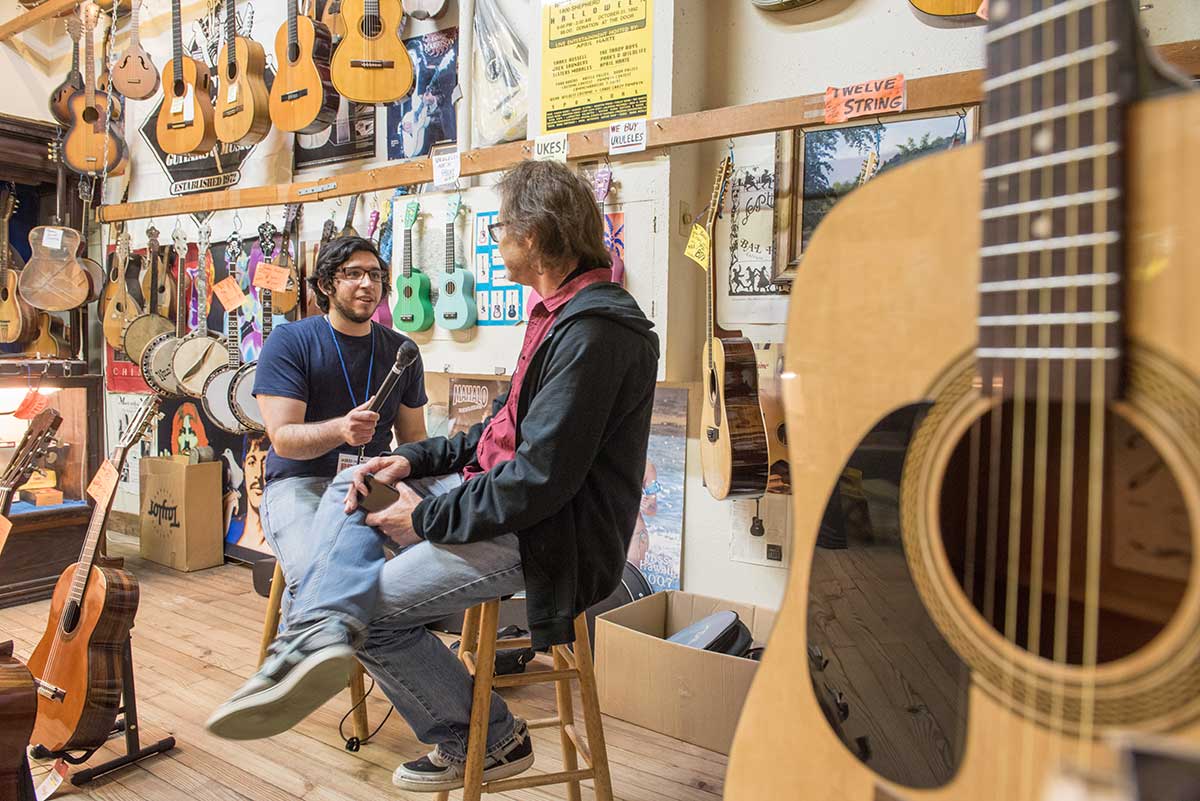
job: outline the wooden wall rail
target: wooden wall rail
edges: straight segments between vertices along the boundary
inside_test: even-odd
[[[52,18],[75,7],[81,0],[48,0],[44,3],[29,11],[20,14],[0,26],[0,42],[5,41],[19,33],[31,28],[44,20]]]

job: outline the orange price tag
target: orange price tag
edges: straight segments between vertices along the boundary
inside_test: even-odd
[[[269,262],[262,262],[257,266],[253,283],[255,287],[277,291],[282,291],[286,290],[290,272],[288,268]]]
[[[87,494],[99,503],[104,503],[114,490],[119,479],[119,474],[115,467],[107,458],[102,464],[87,488]]]
[[[0,514],[0,542],[3,542],[12,528],[12,521],[8,518]]]
[[[826,88],[824,120],[827,124],[844,122],[857,117],[899,112],[906,108],[906,82],[902,73],[888,78],[873,80],[845,86]]]
[[[977,16],[985,21],[989,19],[988,14],[988,6],[989,0],[982,0],[976,14]]]
[[[214,286],[214,292],[226,311],[241,307],[248,299],[243,292],[237,279],[232,276],[228,276]]]

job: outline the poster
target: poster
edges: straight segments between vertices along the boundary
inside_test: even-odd
[[[475,218],[473,260],[475,271],[475,291],[478,310],[477,325],[486,326],[517,325],[525,318],[526,308],[525,287],[509,280],[499,249],[489,236],[488,227],[498,219],[498,211],[477,213]]]
[[[603,214],[604,222],[604,243],[613,261],[612,273],[614,281],[624,285],[625,261],[625,216],[623,212],[611,212]]]
[[[680,588],[680,571],[682,555],[684,493],[688,404],[688,389],[657,387],[655,395],[646,465],[643,478],[641,506],[627,556],[628,560],[639,567],[654,591]]]
[[[733,171],[727,190],[729,229],[729,262],[727,290],[730,297],[772,295],[784,294],[783,288],[771,283],[774,252],[774,217],[775,173],[772,167],[756,166],[747,168],[739,167]]]
[[[454,94],[458,84],[458,28],[448,28],[408,39],[404,41],[414,65],[414,88],[406,97],[387,106],[387,158],[391,160],[410,158],[427,155],[434,144],[457,142]]]
[[[484,421],[491,414],[493,401],[508,391],[510,381],[506,379],[472,379],[451,377],[449,381],[448,436],[466,432],[473,426]]]
[[[545,134],[592,128],[614,121],[648,117],[651,106],[653,0],[546,0],[543,9],[542,62],[541,133]]]
[[[313,134],[299,134],[295,135],[294,169],[298,171],[315,167],[332,165],[354,160],[371,158],[375,157],[375,132],[376,118],[374,105],[354,103],[341,96],[334,122],[323,131]]]
[[[133,514],[139,514],[139,461],[142,456],[153,455],[158,452],[157,432],[152,429],[128,453],[120,474],[113,509]],[[111,393],[107,394],[106,442],[112,445],[119,443],[128,432],[129,424],[146,401],[145,394]]]

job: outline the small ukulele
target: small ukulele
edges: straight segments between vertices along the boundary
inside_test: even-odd
[[[439,280],[439,294],[435,308],[436,322],[443,328],[450,330],[460,330],[472,327],[476,324],[477,310],[474,291],[474,273],[459,266],[455,256],[455,221],[462,207],[460,195],[449,201],[445,229],[445,268]]]
[[[417,219],[420,207],[418,201],[410,201],[406,206],[404,222],[404,246],[403,269],[396,282],[397,298],[393,311],[394,326],[401,331],[412,332],[425,331],[434,324],[434,314],[430,298],[430,289],[431,283],[429,277],[419,269],[413,267],[412,249],[413,245],[412,231]]]

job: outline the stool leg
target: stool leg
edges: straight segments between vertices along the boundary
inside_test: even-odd
[[[466,652],[474,653],[477,649],[479,641],[481,610],[480,606],[475,606],[465,611],[463,621],[459,647],[459,656],[461,660]]]
[[[367,708],[365,703],[364,670],[361,664],[356,662],[349,684],[352,705],[354,709],[353,722],[354,736],[361,741],[366,739],[370,733]]]
[[[576,637],[574,653],[580,681],[581,699],[589,749],[591,753],[596,801],[613,801],[612,786],[597,691],[591,647],[585,614],[580,614],[574,621]]]
[[[559,679],[555,684],[558,715],[561,721],[559,731],[565,772],[578,770],[578,762],[576,749],[566,731],[565,726],[574,724],[574,717],[572,696],[571,679]],[[570,667],[561,652],[565,646],[554,646],[552,649],[554,668],[559,671]],[[568,801],[580,801],[581,797],[579,780],[567,782]]]
[[[277,559],[272,579],[270,594],[260,642],[260,651],[258,665],[261,666],[265,658],[269,646],[276,636],[280,620],[280,614],[281,598],[285,583],[280,565]]]
[[[462,801],[479,801],[482,790],[482,776],[486,750],[494,669],[499,601],[494,600],[484,603],[478,630],[478,652],[476,661],[477,669],[475,675]],[[464,630],[464,646],[466,634]]]

